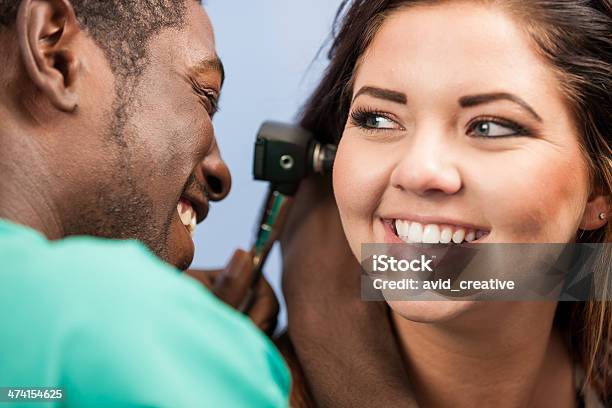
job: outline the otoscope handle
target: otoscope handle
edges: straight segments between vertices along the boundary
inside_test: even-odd
[[[280,234],[288,208],[293,199],[289,196],[278,191],[274,188],[271,188],[266,202],[266,207],[259,228],[255,243],[253,247],[254,259],[254,264],[259,265],[264,263],[266,258],[274,243],[278,238]]]
[[[258,231],[255,242],[251,250],[253,254],[252,284],[245,300],[239,309],[244,311],[249,309],[254,298],[254,293],[253,289],[260,278],[262,273],[262,268],[274,244],[279,239],[286,216],[293,200],[293,197],[282,193],[273,185],[269,190],[266,202],[266,206],[259,224]]]

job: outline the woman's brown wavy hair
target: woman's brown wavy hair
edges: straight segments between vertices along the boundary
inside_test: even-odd
[[[400,8],[418,4],[433,4],[448,1],[476,1],[504,9],[520,22],[520,26],[528,33],[540,55],[545,59],[558,77],[560,86],[574,115],[574,121],[582,138],[581,143],[585,157],[590,169],[592,192],[610,197],[612,184],[612,0],[361,0],[344,0],[336,16],[329,55],[330,63],[320,83],[303,108],[300,125],[313,132],[323,142],[337,142],[342,134],[349,111],[353,75],[360,59],[387,16]],[[598,295],[599,301],[571,302],[560,302],[557,310],[556,323],[567,330],[572,352],[587,372],[586,381],[599,395],[607,406],[612,406],[612,300],[612,294],[606,292]],[[577,242],[612,243],[612,222],[608,223],[596,231],[578,231]],[[612,254],[602,250],[603,255],[598,262],[597,278],[603,288],[610,288]]]

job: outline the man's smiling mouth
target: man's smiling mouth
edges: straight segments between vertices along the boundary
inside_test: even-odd
[[[195,233],[196,226],[205,219],[208,214],[209,208],[209,203],[207,199],[201,198],[201,194],[189,190],[184,193],[181,196],[177,204],[177,212],[181,222],[189,234],[193,237]],[[206,192],[203,196],[207,197]]]
[[[399,219],[382,219],[383,223],[392,230],[394,234],[404,242],[409,243],[448,244],[460,244],[466,242],[477,242],[489,235],[490,231],[483,228],[479,228],[443,223],[421,223],[414,221]]]
[[[182,223],[186,228],[192,237],[194,236],[196,228],[197,222],[197,214],[192,205],[189,201],[182,197],[177,204],[177,211],[179,215],[180,219]]]

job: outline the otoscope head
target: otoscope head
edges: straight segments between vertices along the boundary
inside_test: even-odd
[[[301,180],[312,173],[327,174],[331,173],[336,151],[336,146],[322,144],[316,141],[311,133],[299,127],[276,122],[265,122],[261,127],[257,135],[257,139],[255,145],[254,170],[254,179],[267,181],[277,186],[287,186],[288,194],[293,194],[289,191],[296,187]]]
[[[301,180],[313,173],[328,174],[332,171],[337,146],[320,144],[310,132],[295,126],[276,122],[265,122],[258,131],[255,147],[254,164],[253,171],[255,179],[270,182],[270,187],[260,221],[256,238],[253,247],[255,276],[260,276],[263,265],[274,243],[279,237],[294,196]]]

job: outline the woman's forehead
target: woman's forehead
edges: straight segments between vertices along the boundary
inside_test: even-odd
[[[455,87],[462,90],[466,87],[481,88],[501,83],[517,92],[531,92],[542,94],[547,86],[555,88],[554,72],[539,55],[532,40],[505,11],[476,3],[462,3],[446,3],[434,6],[412,6],[395,12],[387,18],[362,57],[356,75],[356,89],[360,80],[370,81],[373,77],[389,86],[412,87],[416,84],[435,85],[446,89]]]

